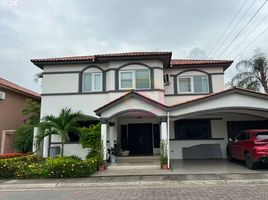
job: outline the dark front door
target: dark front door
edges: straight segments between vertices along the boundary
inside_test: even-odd
[[[153,154],[152,137],[152,124],[146,123],[143,124],[128,124],[128,142],[130,153],[130,155],[151,155]]]

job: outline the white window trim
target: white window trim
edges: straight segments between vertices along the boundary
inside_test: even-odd
[[[193,86],[193,76],[179,76],[177,80],[178,86],[177,91],[178,89],[178,93],[183,94],[190,94],[194,92],[193,89],[194,89]],[[186,78],[190,78],[190,83],[191,91],[189,92],[181,92],[180,89],[179,79],[185,79]]]
[[[136,88],[136,71],[144,70],[148,70],[146,69],[141,69],[139,70],[120,70],[119,73],[119,90],[128,90],[132,89],[139,90],[150,90],[151,88],[151,72],[148,68],[149,76],[149,87],[147,88]],[[131,72],[132,74],[132,87],[130,88],[122,88],[121,85],[121,74],[125,72]]]
[[[193,93],[201,94],[205,94],[209,93],[210,89],[209,83],[209,79],[208,75],[197,75],[193,76],[193,84],[194,82],[194,77],[197,76],[204,76],[202,77],[206,76],[207,80],[207,85],[208,91],[206,92],[195,92]],[[192,86],[194,87],[194,85]],[[193,88],[193,89],[194,89],[195,88]]]
[[[205,94],[209,93],[210,88],[209,83],[209,79],[207,75],[193,75],[191,76],[178,76],[177,79],[177,92],[180,94]],[[206,92],[195,92],[194,89],[194,77],[196,76],[206,76],[207,78],[208,91]],[[191,82],[190,80],[191,84],[191,91],[189,92],[181,92],[180,90],[179,83],[179,79],[182,78],[190,78]]]
[[[82,82],[82,92],[101,92],[103,89],[103,76],[101,72],[85,72],[83,73]],[[91,74],[91,90],[85,90],[84,87],[84,75],[88,75],[86,74]],[[101,86],[99,90],[95,90],[95,75],[100,75],[101,82]]]

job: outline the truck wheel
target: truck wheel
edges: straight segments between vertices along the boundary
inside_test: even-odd
[[[247,153],[245,154],[245,158],[246,166],[250,169],[256,169],[257,166],[255,162],[254,163],[249,153]]]

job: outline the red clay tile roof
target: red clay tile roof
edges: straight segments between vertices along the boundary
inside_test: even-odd
[[[230,64],[234,61],[228,60],[201,60],[185,59],[172,59],[170,63],[172,67],[173,66],[190,65],[199,65],[216,64]]]
[[[120,53],[104,54],[85,56],[77,56],[65,57],[49,58],[37,59],[33,59],[30,61],[34,63],[41,62],[48,62],[67,61],[93,61],[99,58],[103,58],[122,57],[131,57],[150,56],[155,56],[170,55],[171,57],[171,52],[129,52],[125,53]]]
[[[95,55],[95,57],[103,58],[118,57],[128,57],[145,56],[155,56],[170,55],[171,57],[172,52],[127,52],[125,53],[119,53],[105,54]]]
[[[32,97],[32,98],[40,100],[41,98],[40,94],[37,93],[33,91],[20,86],[7,80],[0,78],[0,89],[3,88],[14,91],[15,92],[26,95],[27,96]]]
[[[72,56],[70,57],[64,57],[50,58],[34,59],[33,59],[30,61],[34,63],[41,62],[50,62],[65,61],[94,61],[95,57],[96,56]]]
[[[120,53],[102,54],[96,55],[82,56],[60,57],[54,58],[32,59],[31,62],[41,68],[43,68],[43,64],[61,62],[69,62],[84,61],[97,62],[101,60],[102,59],[108,59],[124,57],[139,57],[160,56],[165,57],[165,62],[164,66],[167,67],[177,67],[181,66],[185,67],[189,67],[197,65],[201,66],[202,65],[211,65],[211,66],[219,64],[224,65],[226,70],[230,65],[231,65],[233,61],[229,60],[203,60],[181,59],[171,59],[172,53],[173,52],[128,52],[124,53]]]

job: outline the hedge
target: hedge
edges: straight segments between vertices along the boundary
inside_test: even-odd
[[[69,177],[67,178],[78,177],[87,177],[96,172],[97,168],[97,158],[92,158],[84,160],[71,156],[67,157],[62,157],[48,158],[44,160],[37,156],[25,156],[25,157],[6,159],[0,160],[0,178],[14,178],[18,179],[29,178],[64,178]]]
[[[27,169],[30,164],[34,163],[38,163],[43,161],[43,160],[40,156],[30,155],[29,156],[17,157],[16,158],[0,159],[0,178],[23,178],[27,172]]]

